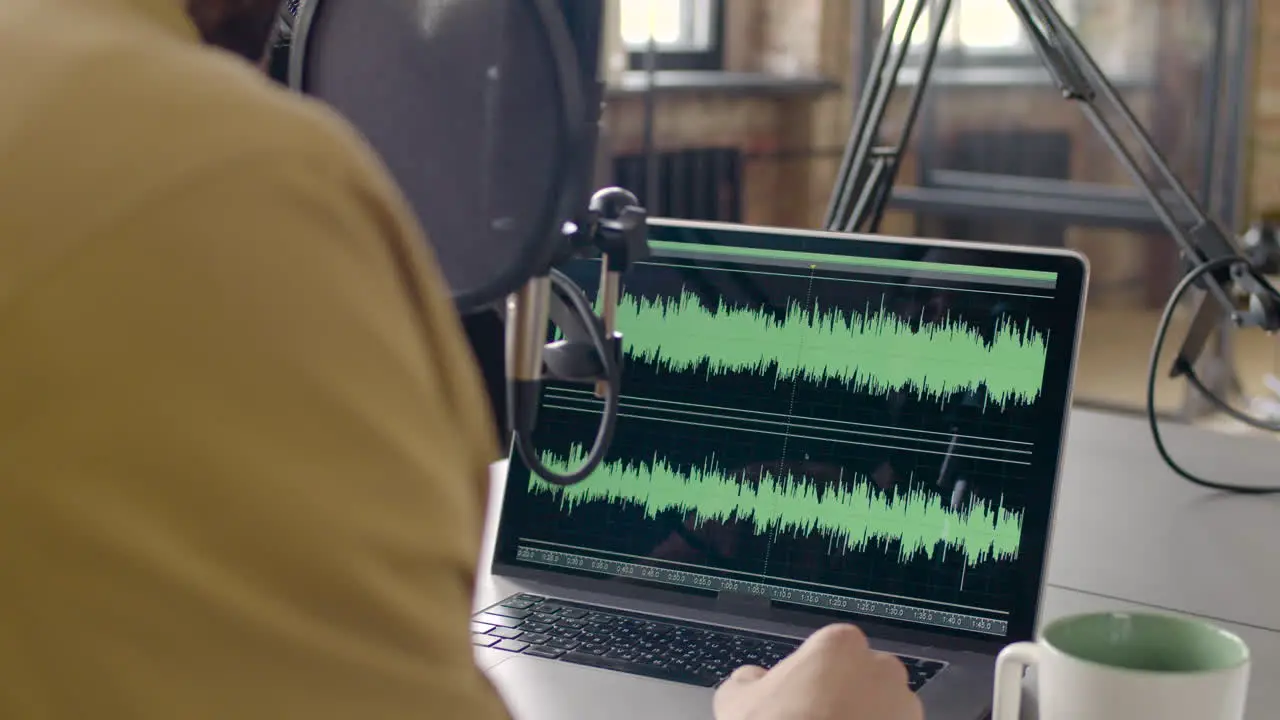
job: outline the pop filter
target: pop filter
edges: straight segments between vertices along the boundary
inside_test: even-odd
[[[495,304],[518,290],[532,275],[543,274],[567,243],[562,227],[586,201],[580,166],[589,124],[574,45],[556,3],[549,0],[307,0],[301,3],[294,25],[288,84],[331,105],[362,133],[382,159],[413,206],[460,311],[465,314]]]
[[[602,189],[586,201],[603,90],[598,74],[605,14],[597,0],[302,0],[296,9],[282,8],[291,38],[287,76],[290,87],[328,103],[361,131],[391,172],[416,211],[461,314],[469,315],[504,302],[506,405],[513,444],[533,472],[549,482],[563,485],[583,481],[602,461],[612,439],[621,391],[622,337],[614,325],[622,273],[649,255],[645,213],[633,195],[619,188]],[[594,385],[605,404],[593,447],[577,471],[562,473],[545,466],[532,440],[543,378]],[[552,264],[578,254],[600,257],[602,316],[597,316],[586,294]],[[561,339],[546,346],[549,319],[559,328]]]

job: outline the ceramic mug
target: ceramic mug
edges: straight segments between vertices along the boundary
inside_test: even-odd
[[[1038,642],[1019,642],[1006,647],[997,658],[992,720],[1018,720],[1023,670],[1028,667],[1035,667],[1040,720],[1243,720],[1250,667],[1249,649],[1241,639],[1211,624],[1191,619],[1156,614],[1115,612],[1070,616],[1051,622],[1041,631]]]

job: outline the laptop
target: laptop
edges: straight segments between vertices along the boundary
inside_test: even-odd
[[[491,577],[504,591],[472,616],[476,660],[520,720],[596,718],[710,719],[713,689],[739,665],[774,666],[816,629],[831,623],[857,623],[878,649],[900,656],[930,720],[979,720],[989,712],[995,656],[1010,642],[1032,639],[1040,605],[1088,273],[1084,258],[1066,251],[653,219],[650,230],[653,256],[626,274],[617,317],[627,353],[616,435],[602,466],[576,486],[560,487],[541,480],[514,454],[507,468],[493,535]],[[534,443],[550,467],[576,468],[593,441],[602,405],[590,386],[551,383],[545,388]],[[592,296],[598,284],[599,261],[581,259],[562,268]]]

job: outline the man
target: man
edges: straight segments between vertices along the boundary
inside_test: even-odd
[[[467,616],[481,528],[487,464],[497,457],[476,372],[423,239],[383,169],[348,127],[325,109],[277,88],[258,69],[274,22],[277,0],[6,0],[0,4],[0,563],[0,716],[6,720],[123,719],[138,720],[500,718],[506,710],[471,662]],[[869,651],[857,630],[840,626],[823,632],[773,672],[744,668],[716,699],[720,717],[907,719],[919,715],[897,662]]]

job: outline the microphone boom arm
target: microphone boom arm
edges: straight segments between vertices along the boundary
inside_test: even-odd
[[[1187,269],[1198,267],[1219,258],[1241,258],[1241,263],[1223,264],[1221,269],[1206,274],[1197,283],[1207,292],[1199,300],[1192,325],[1171,372],[1180,375],[1197,360],[1220,317],[1227,316],[1236,326],[1280,330],[1280,306],[1252,272],[1240,250],[1219,223],[1214,221],[1176,176],[1144,128],[1050,0],[1008,0],[1032,46],[1066,100],[1076,102],[1122,166],[1128,171],[1176,243]],[[952,0],[938,0],[920,66],[920,74],[904,120],[898,147],[876,146],[890,96],[895,90],[915,26],[928,0],[898,0],[887,22],[873,60],[825,222],[828,230],[878,232],[896,177],[897,170],[918,114],[921,96],[929,79]],[[893,38],[907,1],[915,3],[907,24],[906,40],[896,48]],[[1142,157],[1134,157],[1107,116],[1116,116],[1140,149]],[[1249,296],[1249,305],[1242,309],[1230,289]],[[850,202],[858,190],[858,202]]]

